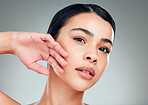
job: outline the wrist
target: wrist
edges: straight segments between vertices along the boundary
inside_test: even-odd
[[[14,51],[12,45],[12,32],[0,32],[0,54],[14,54]]]

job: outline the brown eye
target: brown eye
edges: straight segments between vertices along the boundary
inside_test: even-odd
[[[109,52],[108,48],[102,47],[100,48],[99,49],[99,50],[104,52],[105,53],[109,54]]]
[[[75,38],[73,39],[79,42],[84,43],[86,42],[81,38]]]

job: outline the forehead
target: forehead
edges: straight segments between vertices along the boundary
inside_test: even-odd
[[[109,22],[106,21],[96,14],[94,13],[81,13],[76,15],[75,15],[69,19],[66,23],[64,27],[69,28],[69,30],[73,28],[83,28],[88,30],[94,34],[94,35],[98,35],[97,36],[111,39],[112,35],[112,27]]]

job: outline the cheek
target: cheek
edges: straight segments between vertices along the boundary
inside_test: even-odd
[[[97,72],[97,77],[96,81],[98,81],[101,76],[106,68],[106,67],[108,63],[108,56],[106,55],[101,55],[100,53],[98,60],[99,58],[97,65],[97,70],[96,74]]]
[[[99,54],[98,60],[98,64],[101,68],[105,68],[108,62],[108,54],[105,54],[101,52]]]
[[[76,64],[74,63],[78,63],[78,61],[82,60],[83,56],[82,58],[83,54],[83,52],[79,52],[81,51],[77,49],[72,47],[68,47],[66,48],[69,55],[65,60],[69,63]]]
[[[78,62],[76,61],[79,60],[83,58],[83,53],[81,47],[76,45],[73,41],[72,43],[72,40],[67,39],[67,41],[60,43],[65,50],[67,51],[69,56],[66,58],[64,59],[69,63],[74,61]]]

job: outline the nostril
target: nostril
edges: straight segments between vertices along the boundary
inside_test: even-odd
[[[98,61],[96,60],[92,61],[94,62]]]
[[[91,60],[91,58],[89,57],[85,58],[88,60]]]

